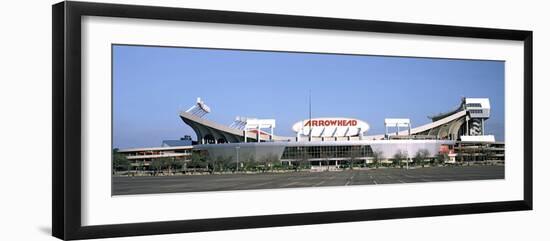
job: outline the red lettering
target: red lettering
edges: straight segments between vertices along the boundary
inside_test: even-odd
[[[359,121],[355,120],[351,119],[352,120],[340,119],[336,120],[332,119],[334,120],[307,120],[304,125],[305,126],[352,126],[357,126],[358,122]]]

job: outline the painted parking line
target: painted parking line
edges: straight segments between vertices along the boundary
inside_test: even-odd
[[[113,177],[113,195],[159,193],[188,192],[225,190],[239,190],[276,188],[326,186],[351,185],[380,185],[388,183],[414,183],[441,182],[475,180],[483,180],[504,179],[504,167],[479,170],[478,166],[470,168],[457,168],[437,169],[433,168],[404,170],[396,169],[369,171],[356,170],[352,171],[311,173],[307,172],[294,173],[245,175],[246,174],[224,175],[192,175],[170,176],[140,177]]]
[[[301,183],[299,182],[290,182],[292,183],[287,183],[280,186],[281,187],[286,187],[296,185]]]
[[[350,185],[354,178],[356,174],[357,173],[353,173],[353,174],[348,180],[345,185],[346,186]]]
[[[261,182],[263,183],[250,184],[245,187],[249,188],[252,187],[256,187],[266,185],[272,184],[274,182]]]
[[[326,182],[325,180],[322,181],[312,186],[319,186]]]

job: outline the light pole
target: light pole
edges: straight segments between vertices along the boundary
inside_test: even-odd
[[[240,146],[236,146],[235,149],[236,149],[237,159],[236,168],[236,172],[238,172],[239,164],[239,152]]]

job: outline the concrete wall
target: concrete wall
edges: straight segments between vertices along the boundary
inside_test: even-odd
[[[306,146],[357,145],[370,145],[374,152],[382,152],[382,158],[386,159],[391,158],[399,151],[407,153],[407,156],[412,158],[419,150],[424,149],[428,150],[430,158],[437,155],[442,144],[452,145],[456,142],[445,140],[360,140],[356,141],[326,141],[322,142],[316,141],[309,142],[305,141],[297,142],[279,142],[257,143],[237,143],[215,144],[197,145],[194,149],[208,151],[210,158],[216,158],[221,157],[231,159],[232,162],[237,161],[237,152],[239,161],[244,161],[250,158],[255,158],[256,161],[261,161],[267,158],[273,158],[274,154],[279,160],[282,155],[286,146]]]

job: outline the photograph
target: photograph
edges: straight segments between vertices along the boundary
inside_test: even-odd
[[[496,60],[458,59],[301,52],[112,44],[112,195],[146,194],[291,188],[311,188],[358,185],[406,184],[504,179],[505,148],[504,141],[504,89],[505,61]]]
[[[197,7],[183,3],[141,4],[65,1],[51,5],[51,28],[51,46],[43,52],[51,58],[51,85],[47,88],[27,88],[34,95],[52,90],[50,101],[29,101],[29,105],[52,103],[50,108],[16,108],[35,117],[51,110],[51,126],[32,136],[51,137],[51,182],[38,182],[51,187],[24,189],[51,192],[51,202],[31,213],[51,211],[50,230],[41,231],[63,240],[159,235],[173,238],[176,232],[202,239],[211,234],[239,236],[254,231],[273,230],[289,237],[316,235],[330,239],[344,235],[351,238],[367,235],[382,238],[393,232],[407,238],[425,237],[426,221],[439,225],[432,236],[437,238],[460,227],[510,226],[509,219],[528,224],[534,208],[533,183],[537,181],[533,166],[536,152],[533,115],[541,88],[534,88],[534,65],[543,61],[534,57],[534,17],[528,18],[525,25],[510,21],[507,14],[493,18],[461,18],[453,12],[447,20],[403,18],[410,9],[434,15],[430,7],[403,8],[403,14],[372,15],[353,7],[339,13],[332,7],[314,11],[289,11],[274,11],[264,8],[220,8],[216,5]],[[495,235],[484,227],[455,237]],[[386,223],[399,224],[402,233]],[[284,236],[259,235],[279,240]],[[7,137],[15,144],[27,142]],[[24,139],[20,128],[11,128]],[[32,169],[42,174],[46,167]],[[43,80],[43,74],[33,79]]]

